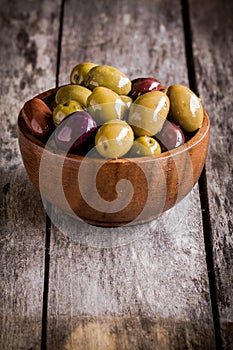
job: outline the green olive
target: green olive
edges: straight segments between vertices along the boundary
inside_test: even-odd
[[[133,131],[129,124],[122,120],[117,119],[108,121],[99,128],[95,138],[95,142],[96,148],[100,155],[101,155],[105,158],[109,158],[114,159],[121,157],[127,153],[133,145],[134,135]]]
[[[126,95],[120,95],[121,100],[125,103],[126,107],[125,113],[122,119],[126,120],[128,119],[128,115],[129,113],[130,107],[133,102],[132,98]]]
[[[70,100],[75,100],[80,103],[83,107],[87,107],[87,100],[88,96],[92,93],[92,91],[85,87],[78,85],[73,85],[69,84],[62,87],[57,91],[55,98],[56,103],[59,104],[63,104],[69,101]]]
[[[172,85],[168,88],[167,94],[170,100],[170,104],[169,119],[180,125],[183,130],[187,132],[193,132],[200,128],[202,125],[204,113],[203,112],[203,108],[200,100],[195,93],[185,86],[176,84]]]
[[[91,89],[93,89],[98,86],[101,86],[106,87],[112,90],[118,94],[121,95],[126,95],[130,92],[131,88],[131,82],[129,78],[122,72],[115,68],[107,65],[101,65],[103,66],[98,66],[94,67],[88,72],[87,77],[86,86]]]
[[[160,131],[165,121],[169,111],[170,103],[168,98],[166,94],[160,91],[151,91],[139,96],[131,105],[129,112],[128,121],[134,130],[136,136],[152,136]]]
[[[113,119],[122,119],[126,110],[126,105],[119,96],[113,91],[107,88],[103,87],[96,87],[93,91],[91,95],[88,96],[87,103],[88,111],[99,124],[102,124],[107,121]]]
[[[122,100],[122,101],[126,103],[127,108],[130,108],[132,102],[133,102],[132,98],[126,95],[120,95],[120,97]]]
[[[74,113],[74,112],[83,110],[83,109],[80,103],[74,100],[71,100],[63,104],[58,104],[53,111],[53,121],[56,127],[60,124],[63,119],[68,115]]]
[[[147,156],[157,155],[161,153],[161,149],[160,145],[154,138],[146,136],[139,136],[134,142],[132,147],[130,151],[130,156],[134,157]]]
[[[84,62],[75,66],[72,70],[70,76],[70,82],[73,84],[80,84],[85,85],[85,83],[86,77],[91,68],[92,68],[98,65],[97,64],[89,62]]]

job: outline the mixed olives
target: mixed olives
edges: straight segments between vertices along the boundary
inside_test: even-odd
[[[95,147],[99,156],[110,159],[115,159],[121,157],[133,157],[156,156],[163,152],[180,146],[202,126],[204,113],[201,101],[190,89],[185,86],[176,84],[167,87],[162,85],[160,81],[152,77],[146,77],[130,80],[124,73],[113,67],[105,65],[100,65],[90,62],[83,62],[73,68],[70,75],[70,83],[59,88],[56,93],[53,103],[48,106],[44,101],[35,98],[25,103],[23,116],[28,129],[36,136],[46,140],[52,135],[55,147],[59,150],[82,155],[87,154],[90,149]]]

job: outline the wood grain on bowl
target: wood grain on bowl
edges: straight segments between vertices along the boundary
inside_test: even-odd
[[[147,222],[157,217],[175,205],[187,195],[197,181],[203,168],[208,150],[209,134],[209,118],[205,111],[203,125],[193,137],[183,145],[175,149],[163,153],[155,157],[123,158],[109,160],[62,153],[58,151],[54,151],[45,146],[45,142],[33,136],[26,127],[23,116],[26,110],[22,109],[18,117],[19,140],[20,148],[25,167],[31,181],[40,192],[41,196],[56,206],[89,223],[101,226],[114,226],[129,225]],[[37,96],[49,105],[52,103],[56,89],[52,89]]]

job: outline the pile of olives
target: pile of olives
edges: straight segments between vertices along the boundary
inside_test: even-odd
[[[29,100],[27,108],[37,109],[39,115],[36,132],[35,129],[35,121],[25,120],[27,125],[34,134],[41,137],[46,137],[49,133],[53,133],[54,143],[57,149],[77,154],[85,154],[95,146],[99,156],[106,158],[115,159],[123,156],[130,157],[153,156],[180,146],[202,126],[203,118],[203,109],[200,99],[188,87],[181,85],[172,85],[168,87],[162,86],[160,81],[154,78],[148,77],[131,80],[122,72],[113,67],[105,65],[99,65],[89,62],[83,62],[73,68],[70,75],[70,84],[60,87],[56,93],[54,107],[48,111],[48,106],[43,106],[43,100],[40,106],[34,106],[34,99]],[[41,123],[43,124],[40,133],[37,132]],[[48,122],[46,126],[45,113]]]

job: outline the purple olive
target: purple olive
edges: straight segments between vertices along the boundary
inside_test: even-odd
[[[170,150],[177,147],[181,145],[185,142],[185,137],[183,132],[180,127],[173,123],[167,120],[165,120],[161,131],[155,135],[156,139],[159,140],[162,145],[165,149]]]
[[[153,90],[160,90],[161,83],[157,79],[148,77],[146,78],[137,78],[131,81],[132,85],[129,95],[134,101],[140,95]]]
[[[91,143],[94,136],[97,130],[97,126],[94,120],[91,115],[84,111],[78,111],[66,117],[56,129],[54,138],[56,144],[58,148],[64,151],[72,153],[83,153],[83,150],[88,148],[87,146]]]

